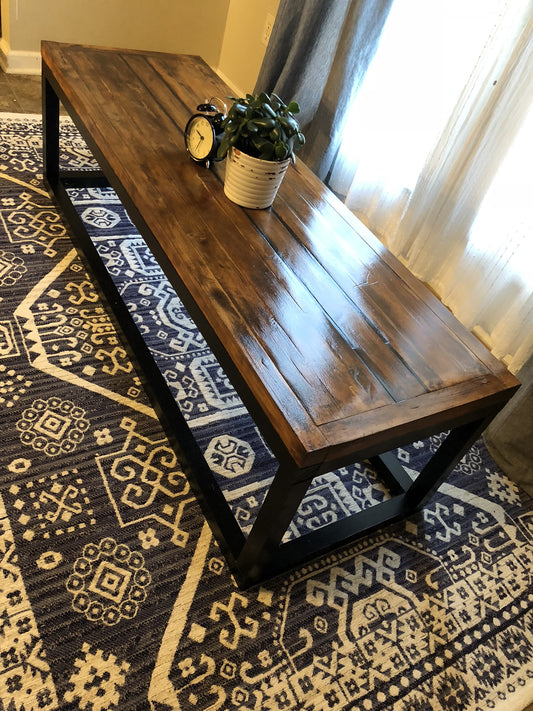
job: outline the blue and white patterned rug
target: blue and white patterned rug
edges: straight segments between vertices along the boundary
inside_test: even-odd
[[[293,711],[431,711],[521,711],[533,698],[533,501],[496,467],[480,439],[421,513],[365,537],[325,558],[246,592],[239,592],[88,274],[72,246],[68,230],[42,183],[41,126],[38,117],[2,114],[0,118],[0,465],[0,711],[73,710]],[[244,531],[248,530],[277,464],[231,385],[111,190],[72,191],[76,204]],[[388,493],[366,465],[357,465],[317,478],[287,533],[287,539],[388,497]],[[62,121],[63,165],[81,168],[92,166],[91,156],[70,122]],[[396,451],[408,472],[414,477],[440,438],[435,437]]]

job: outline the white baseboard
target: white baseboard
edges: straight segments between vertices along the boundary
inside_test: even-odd
[[[39,52],[35,52],[11,50],[8,44],[3,37],[0,41],[0,66],[7,74],[22,74],[39,75],[41,72],[41,56]]]
[[[230,80],[218,67],[211,67],[216,73],[228,86],[231,90],[235,96],[244,97],[245,93]],[[219,97],[225,100],[225,97]]]

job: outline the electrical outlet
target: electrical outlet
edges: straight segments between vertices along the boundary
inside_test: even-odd
[[[265,46],[268,44],[274,23],[275,19],[271,13],[267,14],[263,31],[262,42]]]

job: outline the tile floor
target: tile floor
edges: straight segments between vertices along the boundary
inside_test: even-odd
[[[41,77],[36,75],[24,75],[8,74],[0,70],[0,111],[5,112],[28,113],[41,113]]]

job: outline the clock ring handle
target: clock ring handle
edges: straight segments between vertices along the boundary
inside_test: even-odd
[[[223,115],[224,117],[227,113],[227,107],[224,101],[217,97],[211,97],[209,100],[202,103],[197,106],[197,111],[209,113],[218,113]]]
[[[215,110],[224,115],[225,117],[227,114],[227,106],[225,102],[221,98],[217,97],[210,97],[209,103],[213,106],[215,106]]]

